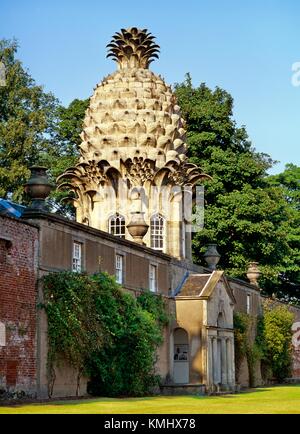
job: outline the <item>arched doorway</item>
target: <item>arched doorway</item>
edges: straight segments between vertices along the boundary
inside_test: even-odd
[[[174,382],[178,384],[184,384],[189,383],[189,354],[188,335],[186,331],[181,328],[177,328],[174,332],[174,350],[173,354],[174,368]]]

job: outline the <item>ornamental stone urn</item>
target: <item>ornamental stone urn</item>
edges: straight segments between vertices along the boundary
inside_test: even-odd
[[[216,270],[216,265],[217,265],[219,261],[221,256],[217,250],[217,244],[208,244],[207,247],[207,249],[203,256],[208,265],[208,267],[212,270]]]
[[[145,222],[144,217],[144,212],[143,212],[135,211],[137,212],[132,212],[132,217],[130,222],[127,226],[129,233],[133,238],[135,242],[139,244],[144,245],[143,238],[147,232],[149,227],[149,225]]]
[[[250,262],[248,267],[247,274],[246,274],[251,284],[258,287],[258,279],[261,273],[259,270],[258,265],[260,263],[256,262]]]
[[[25,191],[32,201],[30,208],[31,211],[36,210],[41,211],[46,210],[45,204],[45,200],[48,196],[52,188],[52,186],[49,182],[46,171],[47,171],[47,168],[42,166],[30,166],[31,175],[28,181],[24,186]]]

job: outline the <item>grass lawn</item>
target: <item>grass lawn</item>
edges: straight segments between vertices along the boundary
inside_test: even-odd
[[[12,406],[0,407],[0,414],[15,413],[20,413],[24,414],[33,413],[37,414],[40,413],[65,414],[69,413],[103,414],[126,413],[162,414],[175,413],[181,414],[196,413],[209,414],[238,413],[242,414],[251,413],[253,414],[262,413],[272,414],[277,413],[300,413],[300,385],[290,385],[284,386],[253,389],[238,394],[221,396],[218,397],[214,396],[209,397],[205,396],[182,396],[134,398],[122,399],[106,398],[102,398],[68,401],[60,401],[42,404],[16,405]]]

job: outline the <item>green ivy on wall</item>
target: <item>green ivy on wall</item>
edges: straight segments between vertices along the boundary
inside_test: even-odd
[[[292,334],[293,314],[289,311],[288,306],[282,305],[267,299],[263,304],[263,319],[259,324],[260,330],[260,336],[262,336],[263,355],[262,360],[263,371],[268,375],[272,375],[274,379],[280,382],[291,375],[292,353]]]
[[[256,331],[256,318],[247,314],[239,312],[234,312],[234,327],[235,349],[235,363],[236,381],[238,382],[241,366],[244,359],[246,359],[248,369],[249,381],[249,386],[254,387],[256,382],[255,369],[257,361],[261,359],[262,351],[259,342],[255,339]]]
[[[263,304],[263,314],[257,317],[239,312],[234,313],[235,356],[236,382],[238,380],[242,363],[244,359],[246,359],[249,377],[249,386],[254,387],[256,382],[255,373],[256,362],[260,362],[262,376],[265,382],[272,379],[281,382],[290,375],[292,359],[292,333],[293,315],[289,310],[287,306],[277,304],[269,300],[265,300]]]
[[[146,291],[136,298],[131,294],[121,289],[113,277],[104,272],[90,276],[82,273],[61,272],[50,274],[44,277],[44,293],[45,301],[43,305],[47,313],[48,319],[48,360],[49,394],[51,396],[55,379],[55,367],[64,361],[75,368],[78,374],[77,394],[79,389],[79,381],[83,374],[90,377],[89,392],[93,394],[112,396],[127,395],[142,395],[148,393],[154,386],[158,385],[160,378],[155,374],[156,351],[163,340],[163,328],[169,321],[164,300],[161,296]]]

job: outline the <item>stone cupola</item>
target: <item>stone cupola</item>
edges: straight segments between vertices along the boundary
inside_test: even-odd
[[[81,139],[79,163],[74,167],[68,169],[58,178],[63,181],[59,188],[68,188],[75,193],[74,205],[77,211],[77,221],[128,239],[133,240],[126,227],[129,223],[133,212],[142,212],[149,229],[144,239],[146,245],[177,257],[190,257],[190,237],[186,237],[186,219],[183,214],[183,188],[193,188],[198,181],[208,177],[196,166],[186,161],[187,145],[185,139],[185,124],[171,88],[158,76],[148,69],[150,63],[158,56],[159,46],[153,42],[155,38],[145,29],[141,30],[134,27],[116,33],[108,45],[108,56],[117,62],[118,70],[106,77],[95,89],[85,115]]]

